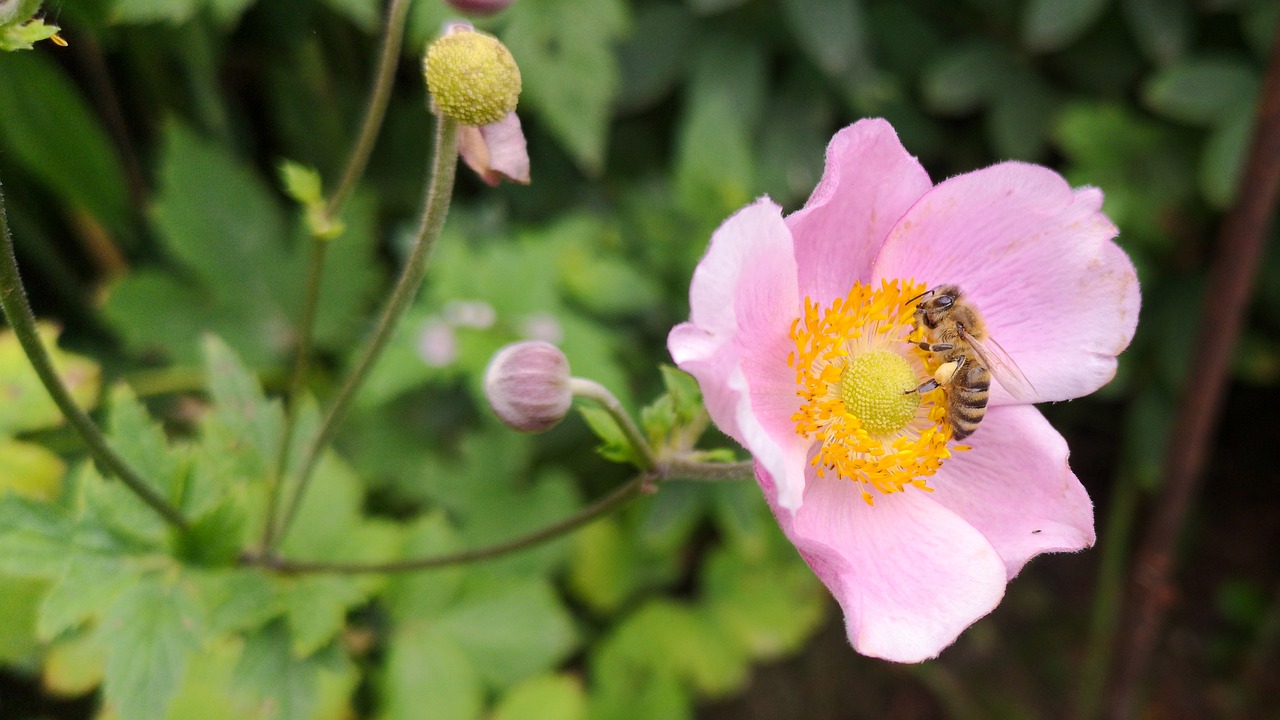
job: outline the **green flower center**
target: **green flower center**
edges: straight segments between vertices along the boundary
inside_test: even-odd
[[[873,434],[897,433],[906,427],[916,415],[921,401],[920,394],[905,392],[917,386],[918,381],[908,361],[897,353],[884,350],[870,350],[850,359],[841,371],[840,384],[840,396],[848,412],[860,420],[863,428]]]

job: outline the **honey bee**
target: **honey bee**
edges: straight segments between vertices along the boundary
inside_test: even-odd
[[[942,360],[933,377],[909,392],[925,393],[939,387],[944,387],[947,400],[947,417],[955,440],[963,440],[975,431],[985,416],[992,376],[1016,399],[1028,401],[1034,397],[1034,388],[1010,357],[988,333],[985,323],[975,307],[963,300],[963,294],[959,286],[947,284],[933,288],[908,302],[918,301],[914,315],[915,329],[925,328],[926,340],[917,343],[920,348],[934,354]]]

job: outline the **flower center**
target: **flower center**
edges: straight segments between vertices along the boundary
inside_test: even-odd
[[[945,393],[941,387],[925,393],[912,392],[925,379],[931,377],[937,362],[912,342],[923,340],[923,331],[915,327],[913,298],[924,292],[924,284],[896,280],[883,282],[878,290],[857,282],[846,296],[823,308],[806,297],[803,315],[793,323],[791,335],[797,346],[787,363],[796,370],[797,393],[803,403],[792,417],[797,434],[814,442],[811,462],[820,478],[833,471],[837,477],[861,484],[864,501],[874,505],[873,490],[886,494],[899,492],[909,485],[930,492],[927,481],[950,455],[951,430],[946,420]]]
[[[907,360],[899,354],[885,350],[871,350],[849,360],[841,371],[840,396],[848,412],[859,419],[868,432],[878,434],[895,433],[901,431],[915,415],[920,405],[920,394],[909,391],[917,386],[918,380]]]

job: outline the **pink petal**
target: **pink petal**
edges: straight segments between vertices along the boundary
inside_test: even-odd
[[[756,475],[786,535],[839,602],[844,612],[849,639],[859,653],[898,662],[919,662],[936,656],[971,624],[991,611],[1002,598],[1006,582],[1005,566],[985,537],[962,519],[929,498],[926,493],[912,489],[893,495],[876,495],[874,507],[866,505],[855,482],[810,477],[802,506],[793,517],[776,510],[774,481],[758,463]]]
[[[1059,175],[1043,167],[1009,162],[949,179],[930,191],[898,221],[875,262],[873,278],[911,278],[933,286],[946,283],[958,284],[987,321],[988,330],[1035,386],[1035,402],[1064,400],[1089,394],[1113,378],[1117,355],[1129,344],[1136,326],[1139,304],[1137,277],[1129,258],[1111,241],[1118,231],[1100,211],[1102,194],[1092,187],[1073,191]],[[991,400],[996,406],[1013,400],[997,382]]]
[[[503,179],[522,184],[530,184],[530,166],[526,143],[518,116],[513,112],[497,122],[477,128],[463,126],[459,132],[459,152],[465,162],[489,185],[495,186]]]
[[[855,281],[869,281],[872,261],[895,223],[933,184],[918,161],[903,148],[892,126],[880,119],[858,121],[834,135],[827,149],[824,175],[804,207],[786,219],[796,240],[796,253],[800,282],[800,296],[824,303],[846,294]]]
[[[721,430],[739,442],[776,475],[795,480],[783,484],[782,504],[793,510],[802,500],[804,453],[808,444],[797,437],[789,419],[797,401],[793,372],[786,364],[790,324],[799,313],[792,242],[778,206],[764,198],[736,213],[713,234],[709,250],[695,270],[690,291],[691,320],[674,327],[667,342],[675,364],[698,379],[709,414]]]
[[[1077,551],[1093,545],[1095,538],[1092,504],[1085,490],[1068,465],[1068,449],[1064,438],[1031,406],[1008,406],[990,409],[976,433],[966,442],[974,449],[955,453],[930,482],[933,499],[959,516],[985,535],[1003,560],[1008,578],[1012,579],[1031,558],[1043,552]]]

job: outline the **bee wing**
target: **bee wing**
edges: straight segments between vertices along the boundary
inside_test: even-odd
[[[994,377],[1014,399],[1026,402],[1034,401],[1037,393],[1031,383],[1004,349],[991,337],[981,340],[961,329],[965,338]]]

